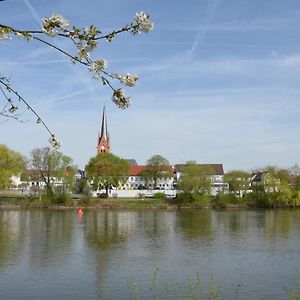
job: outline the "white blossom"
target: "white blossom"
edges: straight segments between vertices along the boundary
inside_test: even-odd
[[[1,33],[0,31],[0,40],[9,40],[12,38],[6,33]]]
[[[92,50],[90,46],[84,42],[80,42],[76,44],[77,50],[78,48],[79,57],[82,58],[88,58],[91,50]]]
[[[125,85],[132,87],[136,85],[138,78],[138,76],[136,75],[125,74],[120,76],[120,82]]]
[[[12,38],[9,35],[10,32],[11,34],[11,30],[8,28],[4,27],[0,27],[0,40],[8,40]]]
[[[107,67],[107,64],[105,60],[101,59],[100,59],[96,61],[91,64],[89,68],[90,68],[91,71],[99,72],[103,70]]]
[[[50,36],[54,36],[57,35],[58,32],[52,27],[43,27],[42,30],[44,33]]]
[[[136,15],[134,19],[135,23],[132,25],[135,25],[135,28],[131,30],[133,34],[137,34],[141,32],[145,32],[147,33],[153,29],[154,25],[152,21],[150,19],[149,15],[145,14],[142,10],[140,13],[136,13]]]
[[[51,36],[55,36],[58,32],[58,30],[62,30],[63,31],[67,29],[70,25],[70,21],[69,21],[62,16],[56,13],[55,13],[49,18],[43,18],[42,21],[42,29],[44,33]]]
[[[112,98],[112,100],[118,107],[123,109],[128,108],[131,103],[131,101],[130,97],[126,97],[123,90],[122,89],[118,89],[114,91]]]
[[[61,145],[61,144],[57,139],[53,133],[49,139],[50,144],[56,149],[59,149]]]

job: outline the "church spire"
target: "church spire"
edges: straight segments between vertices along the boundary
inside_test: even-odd
[[[97,151],[98,155],[100,153],[109,153],[110,151],[110,141],[107,124],[107,120],[105,106],[103,108],[102,118],[101,129],[99,136],[98,134],[98,140]]]
[[[103,108],[102,118],[101,131],[100,138],[103,137],[104,137],[106,140],[108,135],[107,128],[107,120],[105,112],[105,105]]]

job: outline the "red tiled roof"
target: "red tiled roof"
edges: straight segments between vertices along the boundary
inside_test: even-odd
[[[146,166],[142,165],[130,165],[129,168],[129,175],[132,176],[137,176],[141,174],[144,170]]]
[[[145,169],[148,166],[144,165],[130,165],[129,168],[129,175],[132,176],[137,176],[141,174]],[[168,166],[169,168],[169,172],[170,170],[171,174],[173,173],[173,169],[171,165],[169,166]]]

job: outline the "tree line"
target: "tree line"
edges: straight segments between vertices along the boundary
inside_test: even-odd
[[[57,203],[64,202],[68,193],[76,191],[82,193],[89,194],[91,188],[95,190],[105,189],[107,197],[109,189],[116,187],[120,184],[125,183],[129,174],[129,166],[128,161],[110,153],[99,154],[91,158],[85,167],[85,176],[77,185],[75,181],[75,175],[78,171],[78,167],[73,163],[73,159],[59,151],[48,147],[36,148],[31,151],[29,158],[25,158],[22,154],[10,149],[5,145],[0,145],[0,190],[4,190],[12,187],[12,176],[21,174],[21,181],[43,183],[43,189],[40,184],[35,184],[30,187],[31,191],[41,197],[42,195],[55,200]],[[144,178],[145,182],[152,181],[155,187],[159,178],[172,177],[172,173],[169,166],[169,161],[160,155],[153,155],[148,161],[141,176]]]
[[[104,197],[108,196],[109,190],[126,183],[130,174],[128,161],[111,153],[98,154],[90,159],[85,167],[85,177],[76,183],[75,174],[79,171],[72,158],[54,149],[47,147],[33,149],[28,159],[4,145],[0,145],[0,190],[8,189],[12,184],[11,180],[12,176],[21,173],[22,182],[43,182],[43,189],[40,184],[30,186],[31,191],[40,197],[44,196],[57,203],[63,203],[70,192],[76,192],[89,195],[92,190],[105,190]],[[224,182],[226,183],[217,195],[211,196],[213,170],[207,165],[201,165],[193,161],[188,161],[182,167],[180,178],[175,183],[178,192],[176,202],[183,204],[194,203],[202,207],[252,206],[257,207],[300,206],[300,168],[297,164],[288,169],[269,166],[255,171],[231,170],[224,175]],[[158,180],[166,178],[172,178],[174,174],[169,162],[165,157],[157,154],[150,157],[139,175],[145,184],[141,188],[148,189],[150,185],[153,189],[158,188]]]

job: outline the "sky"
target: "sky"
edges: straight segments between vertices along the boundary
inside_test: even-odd
[[[102,109],[106,106],[112,153],[124,158],[134,158],[140,164],[144,164],[155,153],[165,157],[173,164],[194,160],[200,163],[222,163],[225,171],[236,169],[251,170],[269,165],[287,168],[300,162],[300,1],[284,0],[265,1],[255,0],[127,0],[121,1],[83,0],[7,0],[0,3],[0,23],[21,29],[33,30],[40,28],[41,18],[57,13],[62,15],[76,26],[82,28],[93,24],[106,33],[130,23],[137,12],[143,11],[149,14],[154,23],[154,31],[134,36],[128,33],[121,34],[111,43],[102,42],[92,54],[92,58],[104,58],[108,63],[108,71],[137,74],[140,79],[136,87],[125,87],[126,94],[132,96],[132,105],[126,110],[119,109],[111,100],[111,90],[91,78],[91,74],[81,66],[71,64],[69,59],[50,48],[33,41],[29,42],[20,39],[0,40],[0,73],[9,77],[12,85],[36,110],[62,143],[60,151],[73,158],[78,167],[83,168],[90,158],[96,155],[97,137],[100,129]],[[34,148],[48,146],[49,135],[30,112],[20,106],[22,122],[0,118],[0,142],[28,157]],[[51,39],[52,43],[75,54],[75,50],[68,41],[56,37]],[[0,98],[0,105],[4,105],[4,99]]]

